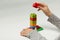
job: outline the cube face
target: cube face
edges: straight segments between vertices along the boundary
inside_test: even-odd
[[[31,21],[36,21],[38,19],[36,18],[30,18]]]
[[[30,26],[30,29],[35,29],[35,26]]]
[[[42,28],[38,25],[36,25],[36,27],[37,29]]]
[[[36,18],[38,16],[34,13],[31,13],[30,16],[30,18]]]
[[[34,4],[33,2],[33,7],[36,8],[38,8],[40,5],[40,3],[35,2]]]
[[[30,26],[36,26],[36,24],[30,24]]]
[[[38,31],[42,31],[44,29],[41,27],[36,30]]]
[[[30,19],[30,24],[36,24],[36,21],[31,21]]]

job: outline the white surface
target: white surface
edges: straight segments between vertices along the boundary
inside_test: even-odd
[[[28,40],[30,39],[20,36],[19,32],[25,28],[29,27],[29,14],[34,12],[35,13],[38,15],[38,25],[40,25],[46,30],[44,30],[40,32],[38,33],[40,33],[44,36],[49,40],[54,40],[57,36],[58,38],[59,32],[58,33],[57,28],[47,21],[48,17],[45,16],[42,11],[38,12],[37,10],[32,7],[32,3],[35,2],[36,0],[31,1],[33,0],[0,0],[0,40]],[[53,13],[57,16],[60,17],[60,13],[59,15],[60,11],[60,7],[59,3],[60,5],[60,0],[38,0],[36,1],[42,2],[44,2],[48,5],[52,12]],[[47,26],[47,24],[48,24],[48,25]]]

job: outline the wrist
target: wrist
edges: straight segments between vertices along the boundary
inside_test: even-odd
[[[48,15],[48,17],[52,15],[51,11],[48,9],[49,10],[45,10],[45,12],[44,12],[47,17]]]
[[[52,15],[52,13],[51,12],[46,12],[48,13],[45,13],[47,17],[48,15],[48,17]]]

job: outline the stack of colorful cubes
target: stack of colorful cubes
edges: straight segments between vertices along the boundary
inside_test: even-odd
[[[37,23],[37,15],[35,13],[31,13],[30,16],[30,28],[35,29],[36,27],[37,31],[39,31],[43,30],[43,28],[36,25]]]
[[[35,29],[37,21],[37,15],[35,13],[31,13],[30,16],[30,27],[34,29]]]

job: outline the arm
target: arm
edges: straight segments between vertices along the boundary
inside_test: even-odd
[[[49,15],[48,21],[55,25],[56,27],[60,29],[60,19],[56,16],[53,14],[50,16]]]
[[[40,34],[35,30],[34,30],[30,32],[27,37],[32,40],[48,40]]]
[[[27,37],[31,40],[48,40],[45,38],[35,30],[31,29],[24,29],[21,33],[21,35]]]
[[[45,15],[49,17],[48,20],[50,22],[56,26],[56,27],[60,29],[60,19],[58,17],[51,13],[51,12],[48,7],[45,3],[39,3],[44,6],[42,7],[41,5],[38,10],[42,10],[43,11]]]

